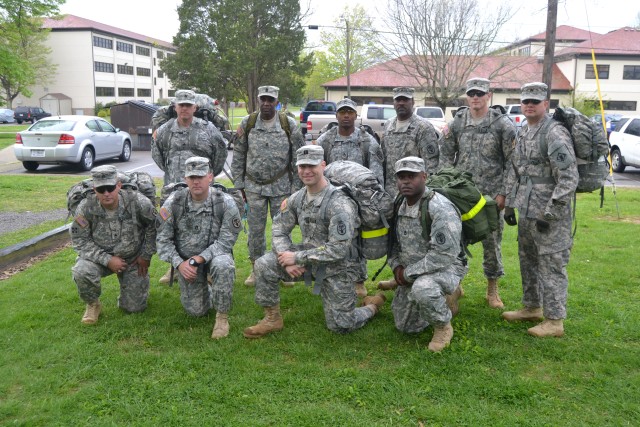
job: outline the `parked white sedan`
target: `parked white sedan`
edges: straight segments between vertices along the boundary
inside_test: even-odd
[[[46,117],[33,124],[26,130],[16,134],[16,141],[14,145],[14,153],[17,160],[22,161],[24,168],[30,171],[35,171],[40,164],[62,164],[66,163],[75,164],[82,170],[89,170],[93,167],[94,161],[108,159],[116,157],[125,162],[129,160],[131,153],[131,136],[126,132],[119,130],[103,119],[95,116],[86,116],[69,115]]]
[[[640,168],[640,117],[631,117],[627,116],[620,119],[611,133],[609,139],[611,150],[612,167],[614,172],[624,172],[626,166],[631,166]]]

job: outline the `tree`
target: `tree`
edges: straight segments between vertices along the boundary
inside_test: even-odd
[[[0,32],[2,36],[0,40],[0,84],[3,90],[2,99],[10,108],[13,100],[21,93],[26,96],[32,95],[29,87],[37,83],[44,83],[48,81],[55,71],[55,66],[49,62],[48,56],[50,52],[45,43],[48,34],[47,30],[42,29],[42,17],[54,15],[58,12],[58,8],[65,0],[0,0]]]
[[[257,90],[260,85],[275,85],[281,87],[279,99],[284,102],[301,100],[305,77],[311,66],[311,54],[301,55],[306,37],[300,23],[302,17],[298,0],[184,0],[178,8],[180,29],[173,41],[177,48],[176,54],[162,61],[161,66],[178,88],[189,88],[225,100],[247,99],[247,111],[254,111],[256,107]]]
[[[399,73],[408,76],[413,76],[418,87],[423,90],[443,109],[458,97],[470,76],[480,65],[484,56],[491,51],[500,28],[512,17],[509,7],[499,4],[495,5],[492,11],[480,10],[477,0],[389,0],[388,16],[384,17],[388,27],[398,29],[384,44],[389,54],[400,59]],[[501,67],[493,68],[491,78],[501,72]]]
[[[313,70],[307,81],[306,98],[319,98],[324,97],[324,91],[320,85],[326,82],[333,80],[347,74],[346,64],[349,57],[349,73],[352,74],[372,66],[385,60],[387,55],[380,47],[381,43],[378,33],[372,29],[373,25],[372,19],[367,14],[363,6],[357,5],[351,9],[346,5],[343,12],[337,19],[331,31],[322,31],[321,35],[323,50],[314,53],[315,61]],[[349,43],[349,48],[347,53],[347,39]]]

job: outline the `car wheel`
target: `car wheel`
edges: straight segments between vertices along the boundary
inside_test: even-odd
[[[620,150],[616,148],[612,150],[611,155],[612,167],[613,171],[619,173],[624,172],[624,171],[626,167],[623,162],[621,156]]]
[[[119,156],[119,160],[123,162],[125,162],[129,161],[131,154],[131,146],[129,141],[125,141],[122,151],[121,155]]]
[[[38,169],[39,165],[39,163],[38,162],[28,161],[24,161],[23,164],[24,168],[29,171],[35,171]]]
[[[81,158],[79,165],[79,168],[84,171],[88,171],[92,168],[94,161],[94,155],[93,151],[89,148],[88,147],[83,150]]]
[[[19,124],[22,124],[22,120],[17,120],[18,125]]]

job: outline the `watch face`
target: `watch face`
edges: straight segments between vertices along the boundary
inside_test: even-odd
[[[194,259],[190,259],[189,261],[189,265],[193,266],[197,265],[196,261]]]

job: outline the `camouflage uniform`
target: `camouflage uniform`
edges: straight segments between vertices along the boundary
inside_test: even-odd
[[[81,299],[89,304],[96,302],[101,294],[101,278],[114,274],[107,266],[112,256],[117,256],[125,260],[129,265],[127,269],[117,275],[120,286],[120,294],[118,298],[118,307],[128,312],[140,312],[146,309],[149,290],[149,274],[142,277],[138,275],[138,266],[131,263],[139,257],[150,261],[156,249],[155,209],[149,200],[140,193],[122,189],[118,196],[118,209],[112,216],[102,206],[94,194],[90,194],[78,206],[70,231],[72,244],[78,255],[72,274]]]
[[[205,94],[195,94],[195,101],[199,109],[205,108],[215,114],[212,120],[212,122],[217,129],[221,131],[229,129],[229,121],[221,108],[215,105],[214,99]],[[151,121],[152,129],[155,130],[172,118],[171,110],[173,103],[171,105],[158,108],[152,117]],[[175,118],[175,113],[173,115]]]
[[[218,313],[228,313],[231,307],[233,285],[235,278],[235,268],[232,251],[241,227],[241,221],[237,207],[232,197],[215,187],[210,187],[208,196],[201,206],[196,207],[187,188],[173,193],[164,204],[158,215],[158,233],[157,238],[158,256],[175,267],[180,287],[182,305],[191,316],[203,316],[213,307]],[[206,262],[199,267],[197,280],[189,284],[182,276],[177,267],[184,261],[194,256],[202,256]],[[207,271],[212,279],[212,287],[207,280]]]
[[[195,156],[200,156],[208,158],[211,164],[214,177],[222,171],[227,155],[227,149],[223,138],[219,131],[211,123],[195,117],[188,128],[180,127],[176,119],[171,119],[158,129],[156,139],[152,146],[152,159],[165,174],[164,179],[164,185],[183,181],[186,159]]]
[[[509,169],[506,188],[512,188],[505,205],[519,209],[518,232],[519,256],[523,290],[522,304],[527,308],[543,307],[545,319],[566,319],[566,309],[568,278],[566,267],[568,263],[572,245],[571,226],[572,221],[570,204],[578,182],[577,164],[571,137],[567,130],[561,125],[552,126],[546,135],[547,153],[540,153],[539,131],[551,117],[546,117],[539,123],[530,127],[526,125],[522,127],[512,158],[513,167]],[[536,220],[547,220],[550,226],[547,231],[541,232],[536,229]]]
[[[266,238],[265,233],[268,209],[273,219],[282,201],[302,185],[296,173],[296,150],[305,144],[296,120],[287,117],[291,134],[290,141],[280,123],[278,113],[276,113],[274,127],[266,127],[259,114],[255,124],[248,135],[246,131],[249,115],[243,119],[238,129],[231,168],[235,188],[244,190],[249,207],[247,218],[249,228],[248,245],[250,259],[254,261],[266,252]]]
[[[403,130],[397,131],[397,117],[390,120],[387,125],[381,143],[386,164],[386,172],[384,177],[385,183],[385,189],[394,199],[398,192],[394,167],[395,163],[401,159],[410,156],[414,156],[421,157],[425,162],[427,172],[432,173],[436,172],[439,168],[439,158],[438,135],[432,124],[414,114],[410,117],[408,127]]]
[[[461,249],[461,240],[462,227],[460,215],[454,205],[445,197],[427,189],[421,200],[412,206],[407,206],[406,199],[402,202],[397,215],[395,233],[389,264],[393,270],[400,265],[405,267],[404,273],[405,279],[412,284],[408,286],[398,286],[392,303],[395,325],[398,330],[408,333],[420,332],[430,325],[439,326],[450,322],[452,316],[444,296],[452,294],[467,271],[465,254]],[[432,219],[430,240],[423,239],[421,231],[420,207],[426,197],[430,197],[427,211]]]
[[[352,258],[353,242],[360,224],[356,203],[329,183],[312,201],[306,202],[307,190],[304,188],[295,193],[284,202],[279,214],[274,219],[272,244],[274,252],[270,252],[257,260],[255,265],[256,283],[255,302],[264,307],[278,306],[280,302],[279,280],[293,280],[278,263],[276,252],[291,251],[296,252],[296,264],[305,266],[308,273],[306,279],[314,278],[316,282],[314,292],[319,292],[322,299],[327,328],[335,332],[346,333],[362,327],[373,315],[372,311],[365,307],[356,307],[357,298],[353,284],[356,273],[345,260]],[[296,225],[300,226],[303,242],[297,246],[292,243],[291,233]],[[326,223],[320,216],[320,208],[325,197],[330,197],[326,211]]]
[[[508,189],[505,182],[515,139],[515,128],[509,117],[490,107],[488,114],[479,121],[474,121],[468,108],[465,107],[457,112],[453,120],[445,131],[445,137],[440,149],[440,167],[448,167],[452,166],[472,174],[474,182],[482,193],[490,196],[495,199],[499,195],[506,196]],[[501,251],[501,246],[504,224],[500,219],[498,229],[483,241],[483,264],[484,274],[487,279],[498,279],[504,275]],[[500,216],[504,215],[501,210]]]

